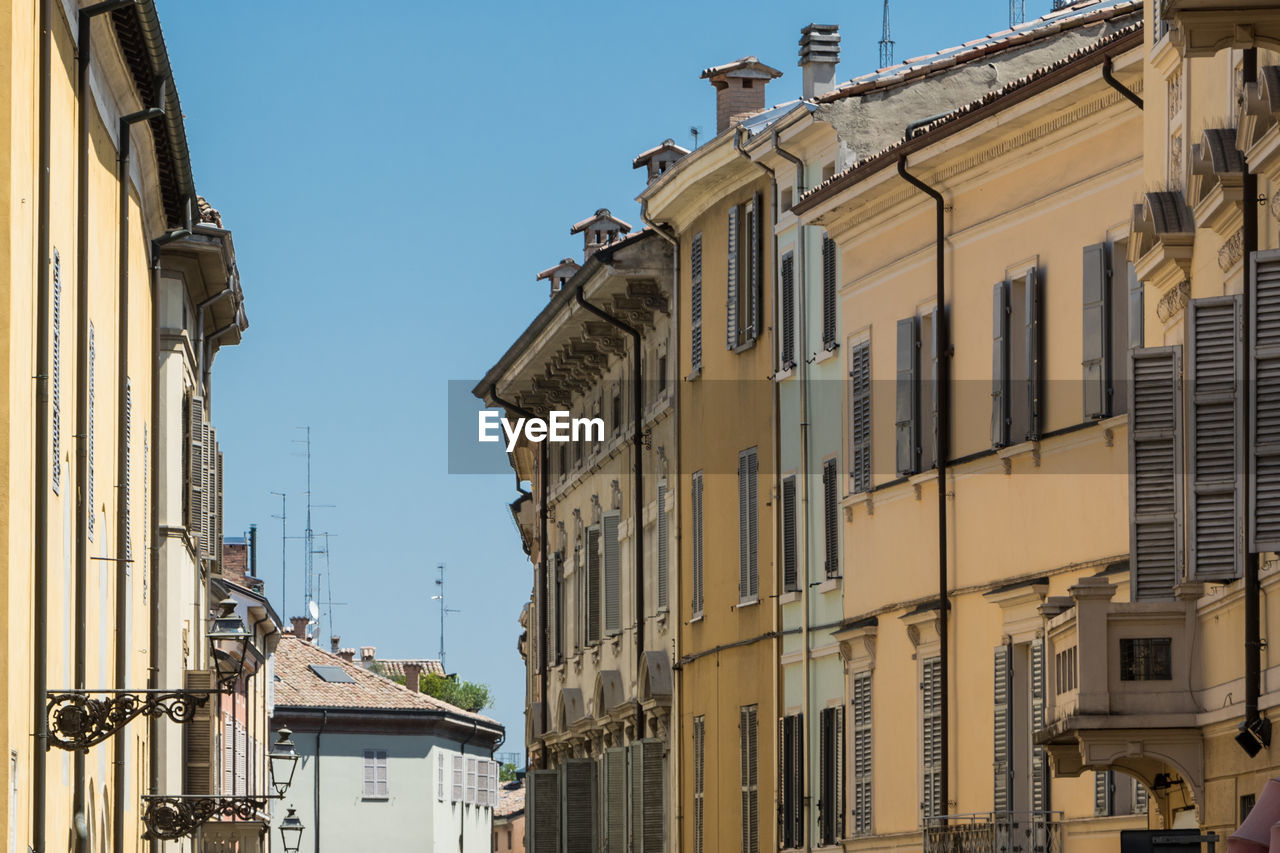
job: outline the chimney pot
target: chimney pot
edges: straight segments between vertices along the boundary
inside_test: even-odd
[[[800,40],[799,63],[803,73],[802,98],[810,100],[833,91],[836,85],[835,80],[836,67],[839,60],[840,37],[837,25],[811,24],[803,28]]]
[[[406,687],[415,693],[420,692],[420,679],[422,672],[422,666],[417,663],[405,663],[404,668],[406,683]]]
[[[354,648],[342,648],[337,652],[338,656],[345,661],[350,663],[354,662],[355,650]]]
[[[375,660],[376,649],[372,646],[364,646],[360,648],[360,658],[362,665],[368,668]]]
[[[309,620],[307,617],[292,617],[291,620],[293,635],[299,639],[306,640],[307,627]]]
[[[331,635],[331,652],[335,654],[339,653],[340,645],[340,636],[335,634],[336,635]]]
[[[709,80],[717,92],[717,134],[724,132],[732,123],[764,110],[766,102],[765,87],[770,80],[783,76],[781,72],[761,62],[754,56],[748,56],[727,64],[706,69],[702,73],[701,78]]]

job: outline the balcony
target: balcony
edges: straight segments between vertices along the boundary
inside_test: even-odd
[[[252,821],[217,821],[206,823],[200,830],[200,850],[204,853],[264,853],[267,849],[266,840],[270,825],[264,819]]]
[[[1280,11],[1271,0],[1161,0],[1160,15],[1170,24],[1172,40],[1186,57],[1211,56],[1227,48],[1244,48],[1262,45],[1273,47],[1280,46]]]
[[[948,815],[925,819],[923,853],[1060,853],[1062,849],[1062,811],[1021,813],[1001,812]]]

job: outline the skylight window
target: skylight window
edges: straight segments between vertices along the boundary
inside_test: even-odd
[[[355,679],[341,667],[334,665],[316,665],[312,664],[309,668],[318,676],[323,680],[329,683],[355,683]]]

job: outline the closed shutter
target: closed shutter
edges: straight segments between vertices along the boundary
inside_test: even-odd
[[[823,465],[824,518],[825,574],[828,578],[838,577],[840,573],[840,566],[838,548],[838,516],[839,506],[837,460],[833,458],[825,461]]]
[[[123,509],[123,520],[125,563],[125,574],[131,574],[133,557],[132,546],[132,509],[131,505],[132,489],[132,395],[130,379],[125,377],[123,446],[124,466],[121,491],[121,505]]]
[[[436,753],[437,757],[436,780],[436,796],[439,801],[444,801],[446,794],[445,763],[445,756],[443,752],[437,749]]]
[[[1249,413],[1251,458],[1249,469],[1249,504],[1251,511],[1249,522],[1249,552],[1280,551],[1280,249],[1252,253],[1250,271],[1253,278],[1250,341],[1251,348]]]
[[[993,736],[994,750],[993,770],[994,785],[993,810],[999,813],[1011,811],[1011,788],[1013,780],[1011,695],[1012,689],[1011,648],[1007,645],[998,645],[994,650]]]
[[[224,519],[223,510],[223,455],[215,440],[214,448],[216,491],[215,496],[214,556],[217,570],[221,574],[223,563]]]
[[[850,357],[851,397],[850,435],[851,439],[850,472],[853,494],[869,491],[872,485],[871,450],[872,421],[871,416],[871,350],[869,340],[854,346]]]
[[[805,834],[804,788],[805,770],[804,731],[804,714],[799,714],[792,717],[792,736],[790,745],[789,782],[791,793],[789,817],[791,826],[790,831],[796,847],[803,846]]]
[[[183,793],[189,795],[212,795],[216,793],[214,787],[215,723],[214,712],[215,702],[211,695],[203,705],[198,706],[191,720],[183,726],[184,760]],[[203,670],[189,670],[184,673],[184,688],[189,691],[211,691],[215,686],[212,672]]]
[[[1105,243],[1086,246],[1083,251],[1082,292],[1083,296],[1083,329],[1082,352],[1084,418],[1097,419],[1108,417],[1111,412],[1110,384],[1114,368],[1110,347],[1111,335],[1110,324],[1112,312],[1110,278],[1107,247]]]
[[[835,839],[834,829],[835,811],[834,806],[834,780],[835,746],[831,712],[838,709],[825,708],[820,711],[819,722],[819,742],[818,751],[819,761],[817,809],[818,821],[818,841],[821,846],[831,845]]]
[[[782,498],[784,591],[793,591],[798,590],[796,510],[796,479],[794,475],[784,478],[782,485]]]
[[[1031,659],[1031,724],[1033,741],[1037,732],[1045,727],[1046,688],[1047,690],[1044,639],[1035,639],[1030,643]],[[1045,812],[1050,808],[1049,795],[1049,767],[1046,748],[1037,744],[1032,750],[1031,808],[1033,812]]]
[[[539,770],[529,772],[527,778],[527,811],[529,846],[530,853],[561,853],[560,817],[560,782],[558,772],[553,770]]]
[[[667,484],[663,482],[657,486],[657,518],[656,522],[657,550],[657,610],[662,611],[668,610],[669,586],[669,525],[667,513]]]
[[[941,801],[941,669],[940,658],[934,657],[925,660],[922,665],[921,701],[922,715],[922,748],[921,752],[922,774],[922,796],[921,809],[923,818],[931,818],[942,814],[945,806]]]
[[[824,348],[828,350],[834,349],[837,341],[837,322],[836,299],[837,282],[836,265],[836,245],[832,239],[824,235],[822,245],[822,297],[823,341]]]
[[[741,830],[741,853],[758,853],[758,762],[757,739],[757,705],[740,707],[740,732]]]
[[[86,512],[87,537],[89,541],[94,541],[96,513],[94,464],[95,456],[95,388],[96,354],[94,327],[91,323],[89,327],[88,349],[87,428],[88,432],[87,441]],[[191,402],[193,408],[198,405],[198,397]]]
[[[906,475],[917,473],[919,464],[919,442],[916,386],[919,372],[919,325],[916,316],[897,321],[897,348],[896,413],[895,417],[897,474]]]
[[[544,594],[545,608],[547,612],[544,628],[544,633],[546,645],[546,666],[554,666],[558,661],[558,649],[556,639],[556,627],[559,616],[555,591],[557,584],[559,569],[556,553],[548,554],[547,589]]]
[[[853,716],[853,729],[854,783],[853,834],[858,835],[869,834],[872,830],[872,783],[873,761],[871,690],[871,672],[861,672],[854,675],[852,700]]]
[[[604,575],[605,613],[605,634],[609,636],[618,634],[621,629],[621,589],[619,535],[619,513],[612,511],[604,514],[602,520]]]
[[[1144,346],[1144,284],[1137,276],[1133,264],[1127,264],[1128,284],[1128,317],[1129,349]]]
[[[603,829],[604,853],[626,853],[627,835],[627,756],[625,747],[614,747],[605,750],[603,758],[604,812]]]
[[[928,464],[922,458],[919,466],[933,468],[939,465],[942,446],[940,428],[942,420],[940,416],[940,391],[942,384],[944,365],[942,358],[941,345],[942,325],[945,319],[942,308],[934,308],[930,313],[930,362],[928,366],[928,397],[930,406],[927,439],[929,443]]]
[[[1181,513],[1182,509],[1181,374],[1181,351],[1178,346],[1134,350],[1131,362],[1131,384],[1133,391],[1133,405],[1130,415],[1131,590],[1133,601],[1170,598],[1181,574],[1182,556]]]
[[[189,397],[187,433],[188,437],[187,454],[187,480],[188,492],[187,503],[188,515],[186,520],[189,533],[193,540],[198,544],[201,526],[201,516],[203,504],[203,399],[197,396]]]
[[[1026,433],[1021,440],[1037,441],[1040,437],[1042,407],[1041,390],[1041,364],[1042,358],[1040,340],[1040,285],[1036,269],[1032,268],[1025,275],[1025,291],[1026,295],[1024,323],[1026,359],[1027,404],[1029,408]]]
[[[464,801],[465,792],[464,783],[464,760],[462,755],[454,754],[452,758],[451,802],[460,802]]]
[[[630,798],[632,811],[631,826],[631,853],[662,853],[664,846],[664,822],[663,743],[656,739],[644,739],[630,744],[631,789]]]
[[[739,279],[738,247],[740,206],[733,206],[728,213],[727,291],[726,296],[726,346],[730,350],[737,348],[739,335],[738,324],[739,297],[738,293]]]
[[[1094,782],[1094,816],[1108,816],[1112,814],[1113,806],[1114,776],[1113,771],[1096,771]]]
[[[991,443],[993,447],[1004,447],[1010,443],[1010,410],[1009,289],[1007,283],[1001,281],[993,287],[993,333]]]
[[[802,715],[790,715],[779,719],[778,782],[779,812],[779,843],[782,848],[794,848],[803,845],[804,820],[803,813],[803,770]]]
[[[750,205],[751,216],[749,224],[750,244],[750,293],[749,332],[750,340],[756,340],[762,332],[763,314],[763,269],[764,253],[763,230],[763,197],[761,193],[756,193]]]
[[[705,717],[700,715],[693,719],[693,798],[693,853],[704,853],[705,791]]]
[[[758,598],[758,461],[756,448],[740,452],[738,477],[739,495],[740,570],[739,595],[741,601],[752,600]]]
[[[52,313],[51,370],[51,456],[50,479],[51,487],[54,494],[60,494],[62,465],[60,400],[61,394],[61,298],[62,290],[60,270],[60,253],[54,248],[52,260],[52,296],[51,305]]]
[[[1132,783],[1134,786],[1134,801],[1133,814],[1148,814],[1148,793],[1146,787],[1140,782],[1134,779]]]
[[[690,269],[691,273],[691,357],[692,369],[696,374],[702,367],[702,298],[703,294],[702,279],[702,234],[698,233],[693,238],[691,245]]]
[[[781,367],[784,371],[796,365],[795,349],[796,335],[794,263],[794,255],[789,252],[781,259],[781,293],[780,298],[782,315]]]
[[[1243,449],[1244,402],[1240,390],[1244,360],[1242,304],[1240,297],[1230,296],[1191,300],[1188,309],[1188,332],[1187,382],[1190,398],[1188,447],[1192,486],[1189,503],[1189,565],[1193,577],[1204,579],[1233,579],[1242,575],[1244,558]]]
[[[236,726],[237,747],[236,762],[236,786],[235,791],[242,794],[248,793],[248,772],[250,743],[247,726],[237,721]],[[384,796],[386,788],[386,766],[385,753],[382,753],[381,775],[381,784]]]
[[[565,632],[566,615],[564,574],[565,570],[565,558],[564,551],[554,553],[555,571],[554,575],[555,581],[553,595],[553,604],[555,611],[555,616],[553,626],[554,656],[553,660],[556,665],[563,661],[566,649]]]
[[[596,765],[592,759],[568,759],[560,767],[562,785],[561,798],[563,837],[563,853],[594,853],[596,836],[596,794],[595,787]]]
[[[792,719],[789,715],[778,719],[777,777],[776,786],[778,802],[777,810],[778,822],[778,846],[784,849],[794,846],[790,833],[790,805],[789,776],[791,723]]]
[[[222,783],[221,794],[228,796],[234,795],[235,791],[236,767],[236,751],[237,742],[235,720],[226,716],[223,720],[222,733]],[[368,793],[368,779],[367,758],[366,767],[365,793]]]
[[[693,473],[691,480],[692,549],[692,580],[691,615],[700,615],[703,611],[703,572],[704,564],[703,541],[703,480],[702,471]]]
[[[201,560],[207,559],[211,553],[212,520],[211,514],[214,503],[213,499],[212,430],[206,422],[201,427],[201,448],[202,452],[201,467],[201,508],[199,537],[199,554]]]
[[[587,570],[586,575],[587,592],[586,637],[588,645],[599,642],[601,626],[600,527],[592,526],[587,530],[586,555]]]
[[[478,781],[477,770],[477,759],[473,757],[466,757],[466,786],[464,796],[464,802],[468,804],[475,804],[477,800]]]

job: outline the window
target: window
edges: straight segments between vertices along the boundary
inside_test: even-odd
[[[554,592],[552,598],[552,605],[554,614],[552,642],[552,664],[558,664],[562,662],[564,654],[564,630],[565,612],[564,569],[565,560],[563,551],[553,553],[553,562]]]
[[[585,610],[585,628],[584,633],[588,646],[596,643],[600,640],[601,618],[601,609],[600,544],[601,536],[600,527],[593,525],[587,529],[586,546],[586,566],[585,581],[587,588],[587,606]]]
[[[854,788],[853,833],[857,835],[869,834],[872,830],[872,771],[873,767],[872,740],[871,672],[861,672],[854,675],[851,706],[853,710],[853,754]]]
[[[849,424],[849,449],[851,493],[869,492],[872,486],[871,451],[872,422],[871,417],[871,388],[870,341],[861,341],[851,348],[849,366],[850,385],[849,390],[850,407]]]
[[[667,389],[667,378],[668,362],[666,354],[660,354],[657,359],[657,387],[659,395],[665,393]]]
[[[657,608],[660,612],[668,610],[669,556],[669,525],[667,515],[667,485],[665,481],[658,484],[657,491],[656,547],[657,551]]]
[[[705,749],[705,716],[699,715],[693,719],[693,759],[694,769],[693,792],[693,853],[703,853],[705,809],[704,803],[705,785],[704,753]]]
[[[692,553],[692,570],[691,615],[695,617],[701,616],[703,612],[703,568],[704,564],[703,543],[703,471],[697,471],[691,477]]]
[[[463,756],[455,753],[452,757],[451,780],[451,794],[450,798],[451,802],[459,802],[463,800],[464,794],[464,767]]]
[[[803,714],[784,716],[779,722],[779,753],[778,782],[780,847],[785,848],[797,848],[804,845],[804,773]]]
[[[780,366],[783,371],[794,368],[796,364],[796,303],[794,265],[794,254],[788,251],[783,257],[781,263],[780,305],[781,315],[781,343]]]
[[[783,579],[784,591],[790,592],[799,590],[798,571],[796,497],[796,475],[789,475],[783,479],[782,486],[783,564]]]
[[[559,478],[563,480],[568,472],[569,468],[569,457],[567,444],[562,443],[558,448],[557,453],[558,457],[557,468]]]
[[[1182,384],[1180,347],[1135,349],[1132,354],[1133,400],[1129,430],[1131,507],[1130,520],[1131,556],[1131,596],[1134,601],[1173,598],[1173,586],[1181,579],[1182,541],[1179,535],[1182,525]]]
[[[1121,663],[1121,681],[1134,681],[1172,680],[1171,638],[1124,638],[1120,640]]]
[[[757,193],[747,204],[731,207],[728,215],[727,298],[727,310],[726,343],[729,350],[744,348],[754,343],[761,331],[763,241],[762,236],[762,195]]]
[[[621,391],[615,389],[612,396],[611,405],[611,416],[613,431],[616,434],[622,430],[623,424],[623,412]]]
[[[921,734],[922,738],[921,759],[922,800],[921,805],[922,817],[926,819],[943,814],[945,806],[941,801],[941,663],[937,656],[923,660],[921,690]]]
[[[438,801],[444,801],[446,784],[445,777],[445,756],[443,751],[437,750],[436,787],[436,793]]]
[[[994,809],[999,812],[1038,812],[1046,810],[1049,774],[1045,748],[1035,745],[1035,732],[1044,727],[1046,680],[1043,640],[1035,641],[997,645],[994,650]]]
[[[937,399],[936,394],[939,363],[936,354],[936,334],[939,327],[939,314],[937,308],[922,317],[908,317],[897,323],[897,358],[895,423],[896,469],[900,475],[911,475],[930,468],[936,464],[937,436]]]
[[[363,797],[368,798],[385,798],[389,796],[388,785],[387,751],[383,750],[365,750],[363,754],[364,763],[363,780]]]
[[[691,283],[691,356],[693,374],[700,372],[702,365],[702,233],[693,236],[690,257]]]
[[[739,495],[740,547],[740,577],[739,592],[740,602],[758,601],[758,464],[757,449],[753,447],[740,453],[738,477]]]
[[[1055,690],[1058,695],[1078,688],[1077,646],[1071,646],[1061,651],[1058,651],[1055,656]]]
[[[477,800],[478,772],[477,763],[477,759],[473,757],[465,757],[466,777],[466,784],[464,798],[464,802],[468,804],[475,804]]]
[[[835,844],[844,834],[844,774],[845,770],[844,747],[844,707],[837,706],[822,709],[820,720],[820,743],[819,794],[818,811],[820,840],[823,845]]]
[[[837,254],[835,242],[824,234],[822,244],[822,317],[823,321],[822,336],[824,350],[831,351],[837,347],[837,310],[836,301],[837,281],[836,260]]]
[[[1112,816],[1138,814],[1145,814],[1147,810],[1147,797],[1145,787],[1134,778],[1123,772],[1107,770],[1095,772],[1095,795],[1094,812],[1095,816]],[[1245,816],[1242,807],[1241,823]]]
[[[749,705],[740,707],[740,758],[742,853],[758,853],[759,826],[758,793],[757,705]]]
[[[827,578],[839,577],[841,573],[838,547],[839,529],[839,498],[837,461],[834,457],[823,462],[824,526],[824,562],[825,574]]]
[[[621,632],[621,594],[619,528],[620,514],[616,511],[605,512],[602,519],[604,586],[604,631],[607,636],[615,636]]]
[[[1040,300],[1037,270],[1033,267],[1021,275],[995,285],[993,299],[993,329],[992,446],[1001,447],[1039,439],[1040,430]]]
[[[1130,348],[1142,345],[1143,288],[1131,264],[1124,260],[1123,244],[1099,243],[1084,247],[1082,284],[1083,304],[1083,327],[1082,360],[1084,387],[1084,418],[1101,419],[1128,411],[1128,394],[1123,390],[1128,370],[1128,353]]]

